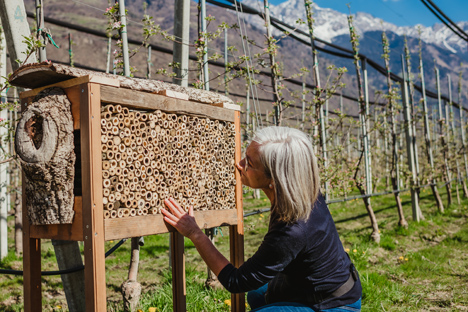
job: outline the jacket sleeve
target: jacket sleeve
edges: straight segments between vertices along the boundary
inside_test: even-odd
[[[286,267],[289,263],[295,259],[298,254],[305,246],[305,237],[300,227],[280,223],[270,228],[259,248],[255,254],[237,269],[231,264],[227,265],[219,274],[218,279],[225,288],[232,293],[238,293],[245,292],[259,288],[271,280]]]

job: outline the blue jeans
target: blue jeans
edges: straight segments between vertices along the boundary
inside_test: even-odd
[[[315,311],[311,308],[299,303],[289,302],[280,302],[267,305],[265,301],[265,294],[267,290],[268,284],[266,284],[256,290],[248,292],[247,296],[247,300],[251,308],[251,312],[313,312]],[[361,311],[361,299],[355,302],[355,303],[340,307],[323,310],[320,312],[348,312],[353,311],[357,312]]]

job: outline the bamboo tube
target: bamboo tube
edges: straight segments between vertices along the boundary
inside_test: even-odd
[[[128,117],[129,115],[129,109],[126,107],[122,107],[122,112],[124,116]]]
[[[118,209],[117,212],[117,216],[118,218],[122,218],[124,215],[124,211],[123,210],[125,209]]]
[[[137,215],[137,212],[135,208],[131,208],[130,211],[130,216],[133,217]]]
[[[107,210],[104,210],[104,217],[105,219],[109,219],[111,217],[111,213]]]

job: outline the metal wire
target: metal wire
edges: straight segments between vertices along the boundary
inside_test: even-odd
[[[55,271],[43,271],[41,272],[41,276],[61,275],[74,273],[85,269],[84,265],[83,265],[76,267],[63,270]],[[19,270],[0,269],[0,274],[17,275],[23,275],[23,271]],[[128,239],[126,238],[121,240],[105,253],[106,258],[110,255],[118,248]]]

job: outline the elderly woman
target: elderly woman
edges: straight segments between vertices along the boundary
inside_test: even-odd
[[[201,256],[227,290],[235,293],[248,292],[247,299],[253,311],[360,311],[362,289],[358,275],[342,245],[329,210],[319,191],[319,177],[317,164],[312,145],[308,137],[301,131],[285,127],[268,127],[258,131],[246,151],[245,157],[237,165],[243,184],[255,189],[262,189],[271,202],[271,213],[268,232],[256,253],[237,269],[217,250],[210,240],[196,224],[191,206],[187,214],[174,199],[164,201],[169,210],[163,209],[164,218],[167,223],[173,226],[182,234],[191,239]]]

